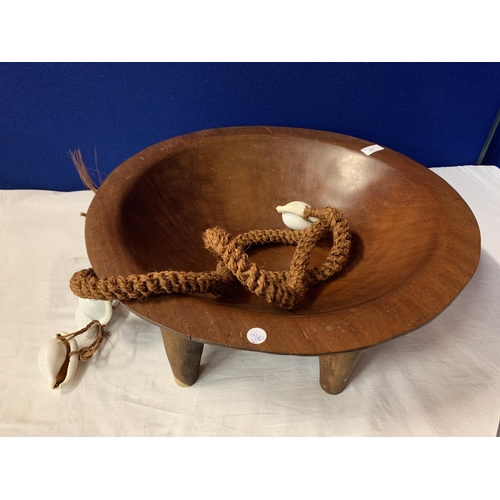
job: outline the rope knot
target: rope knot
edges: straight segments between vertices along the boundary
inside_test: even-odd
[[[206,248],[218,257],[216,271],[199,273],[189,272],[166,271],[123,277],[98,278],[91,268],[74,274],[70,283],[71,290],[80,297],[101,300],[144,298],[154,294],[185,293],[222,293],[236,280],[253,293],[269,302],[290,310],[295,309],[302,301],[309,287],[330,278],[339,271],[347,260],[351,244],[351,237],[348,224],[339,211],[331,207],[320,209],[305,207],[303,218],[314,217],[318,219],[308,228],[295,231],[289,230],[258,230],[245,233],[233,237],[226,231],[219,227],[208,228],[203,235],[203,241]],[[278,243],[297,246],[288,271],[268,271],[260,269],[249,257],[245,249],[253,244],[262,244]],[[308,266],[313,247],[329,233],[333,235],[333,244],[328,255],[323,263],[309,270]]]

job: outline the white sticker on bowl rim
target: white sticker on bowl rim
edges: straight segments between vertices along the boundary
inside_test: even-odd
[[[247,339],[253,344],[259,344],[263,343],[266,339],[267,337],[267,333],[261,328],[251,328],[247,333]]]
[[[377,144],[372,144],[374,145],[371,145],[361,149],[361,152],[368,156],[378,151],[384,150],[385,149],[381,146]]]

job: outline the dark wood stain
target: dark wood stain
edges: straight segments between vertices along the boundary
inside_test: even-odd
[[[318,131],[272,127],[241,127],[203,131],[171,139],[147,148],[120,165],[103,183],[93,200],[86,216],[86,244],[91,263],[98,276],[123,275],[168,269],[197,271],[215,269],[215,259],[204,249],[201,237],[206,228],[218,225],[235,234],[255,229],[284,227],[275,207],[298,199],[317,207],[336,206],[349,222],[354,236],[351,260],[340,276],[312,290],[303,307],[294,312],[284,311],[239,288],[222,299],[212,296],[162,296],[143,301],[129,301],[125,305],[138,315],[185,338],[200,342],[272,353],[302,355],[326,355],[363,349],[417,329],[437,316],[454,300],[476,271],[480,252],[480,234],[474,215],[460,196],[436,174],[406,157],[386,148],[368,157],[359,151],[371,143],[353,137]],[[249,253],[265,269],[287,269],[294,248],[268,246]],[[266,329],[268,339],[260,345],[251,344],[245,335],[252,326]],[[315,249],[312,266],[322,260],[331,241]],[[184,383],[189,383],[193,375],[184,374]]]

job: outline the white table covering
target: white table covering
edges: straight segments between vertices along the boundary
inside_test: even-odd
[[[268,355],[205,345],[199,381],[191,388],[180,388],[174,383],[158,329],[119,306],[109,327],[112,335],[99,354],[86,364],[81,363],[72,384],[59,391],[51,390],[38,371],[37,356],[40,346],[58,331],[74,331],[76,299],[69,290],[68,281],[73,272],[89,266],[84,241],[84,219],[79,213],[86,210],[93,194],[85,191],[67,193],[29,190],[0,191],[0,409],[0,436],[495,436],[500,420],[500,170],[492,166],[464,166],[433,169],[461,194],[475,214],[482,232],[482,256],[476,275],[450,307],[428,325],[412,333],[364,352],[346,390],[339,396],[327,395],[319,386],[318,358]]]

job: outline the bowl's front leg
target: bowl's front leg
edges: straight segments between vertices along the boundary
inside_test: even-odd
[[[204,345],[205,344],[193,341],[185,337],[162,328],[161,332],[166,352],[176,383],[182,387],[188,387],[194,384],[198,378],[200,363]]]
[[[323,390],[330,394],[339,394],[346,388],[351,374],[361,354],[362,350],[358,350],[350,352],[319,356],[320,372],[320,384]]]

